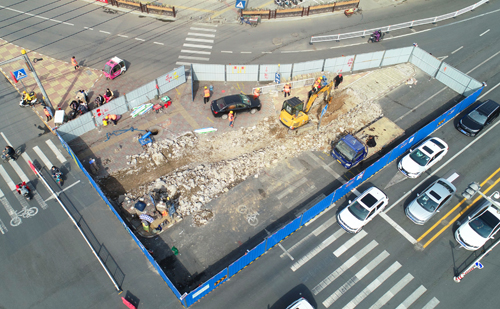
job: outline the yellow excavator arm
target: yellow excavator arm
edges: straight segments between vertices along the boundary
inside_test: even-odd
[[[325,86],[315,93],[312,94],[309,98],[304,110],[305,113],[308,113],[313,104],[319,95],[324,92],[327,92],[327,95],[329,95],[332,87],[333,87],[333,81],[327,85]]]

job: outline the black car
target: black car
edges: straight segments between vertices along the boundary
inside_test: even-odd
[[[249,111],[253,114],[261,109],[261,104],[259,98],[255,99],[251,96],[240,94],[223,97],[212,101],[211,106],[211,111],[215,117],[221,117],[224,119],[228,118],[227,114],[231,111],[235,112],[235,113],[243,111]]]
[[[457,130],[464,134],[468,136],[476,136],[484,127],[490,123],[499,115],[500,111],[500,105],[492,100],[487,100],[487,101],[479,105],[468,113],[457,122],[456,126]]]

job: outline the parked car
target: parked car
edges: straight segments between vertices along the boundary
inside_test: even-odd
[[[287,309],[314,309],[313,306],[304,298],[302,297],[287,307]]]
[[[385,208],[388,203],[388,198],[384,192],[374,186],[365,191],[353,201],[349,201],[349,205],[337,214],[337,222],[343,229],[350,233],[357,233],[370,221]]]
[[[480,248],[500,230],[500,214],[498,209],[486,200],[480,204],[470,217],[469,215],[465,222],[461,223],[459,227],[455,232],[455,239],[461,246],[467,250],[474,251]]]
[[[417,195],[417,198],[412,201],[405,209],[405,213],[408,218],[416,224],[421,225],[425,223],[440,210],[443,206],[447,204],[456,191],[456,187],[446,179],[440,178],[427,187],[424,191]]]
[[[430,137],[414,150],[410,149],[410,153],[403,157],[398,164],[398,169],[406,176],[410,178],[417,178],[424,172],[433,166],[445,156],[449,149],[448,145],[442,140],[436,137]]]
[[[261,109],[261,104],[259,99],[253,99],[253,96],[251,96],[240,94],[223,97],[212,101],[211,106],[211,110],[215,118],[216,117],[222,117],[222,119],[227,119],[229,111],[232,111],[236,113],[243,111],[250,111],[251,115],[255,113]]]
[[[500,113],[500,105],[492,100],[488,100],[483,103],[479,105],[471,111],[464,116],[457,122],[456,127],[458,131],[468,136],[474,137],[485,127],[493,121]]]

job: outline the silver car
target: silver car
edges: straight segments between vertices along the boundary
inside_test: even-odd
[[[456,191],[456,187],[450,182],[444,178],[440,178],[434,182],[421,193],[417,194],[417,198],[410,203],[405,210],[406,216],[416,224],[421,225],[425,223],[440,210],[443,206],[447,204]]]

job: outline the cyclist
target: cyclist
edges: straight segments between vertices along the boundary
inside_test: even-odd
[[[14,148],[8,145],[7,145],[3,151],[3,155],[7,158],[15,160],[14,154],[15,156],[15,152]]]
[[[51,169],[52,177],[54,178],[58,177],[57,176],[62,174],[58,167],[54,166],[53,165]]]

